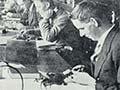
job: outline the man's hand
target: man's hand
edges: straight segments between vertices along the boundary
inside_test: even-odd
[[[84,86],[91,85],[91,86],[95,85],[95,79],[91,77],[88,73],[84,72],[80,72],[76,73],[70,76],[64,80],[66,83],[76,83],[82,85],[86,85]]]
[[[35,29],[31,30],[23,30],[17,35],[17,39],[30,40],[32,40],[41,39],[40,35],[41,37],[40,32],[39,30],[33,30]]]
[[[85,68],[85,66],[83,65],[78,65],[74,67],[73,66],[72,71],[74,73],[83,72]]]
[[[74,67],[73,66],[72,72],[73,74],[67,78],[65,80],[66,83],[77,83],[83,85],[95,85],[95,79],[88,74],[89,73],[83,72],[81,71],[83,71],[85,66],[83,65],[78,65]]]
[[[47,11],[41,11],[40,15],[45,19],[49,19],[53,14],[53,10],[49,10]]]

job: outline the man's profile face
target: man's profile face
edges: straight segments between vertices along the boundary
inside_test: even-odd
[[[37,3],[37,7],[39,8],[36,8],[40,11],[44,11],[46,6],[45,3],[45,2],[38,1]]]
[[[76,28],[79,30],[81,38],[83,36],[85,36],[95,41],[98,40],[98,36],[99,32],[98,28],[94,26],[91,22],[87,22],[81,21],[77,19],[72,19],[72,21]]]
[[[46,6],[50,4],[46,4],[50,2],[46,2],[42,1],[44,2],[39,1],[37,7],[38,10],[41,16],[44,17],[48,18],[53,14],[53,10],[51,10],[50,8],[46,8],[49,6]]]

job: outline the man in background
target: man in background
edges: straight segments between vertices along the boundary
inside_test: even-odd
[[[2,13],[5,14],[10,17],[21,17],[21,13],[22,13],[24,9],[23,0],[7,0],[6,2],[5,0],[4,10],[2,10]]]

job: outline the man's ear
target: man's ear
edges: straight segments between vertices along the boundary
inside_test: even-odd
[[[98,23],[96,19],[94,18],[90,18],[90,23],[94,24],[97,28],[98,27]]]
[[[47,9],[50,7],[50,3],[49,2],[45,2],[46,6],[46,10]]]

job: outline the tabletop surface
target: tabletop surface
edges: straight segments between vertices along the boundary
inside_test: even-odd
[[[65,85],[61,85],[57,86],[59,85],[54,85],[50,87],[47,87],[47,89],[43,87],[40,86],[40,83],[35,82],[34,79],[24,79],[24,87],[25,85],[24,90],[95,90],[94,87],[95,86],[83,86],[78,84],[70,83],[68,85],[64,86]],[[19,79],[1,79],[0,82],[0,88],[1,86],[0,90],[21,90],[21,80]]]
[[[10,79],[5,78],[7,79],[0,79],[0,90],[21,90],[21,80],[19,79],[14,79],[8,78]],[[73,89],[78,90],[95,90],[94,87],[95,86],[85,86],[73,83],[70,83],[66,86],[62,85],[58,86],[59,85],[54,85],[50,87],[47,88],[47,90],[75,90]],[[32,78],[33,79],[24,79],[24,86],[25,84],[24,90],[46,90],[46,88],[42,87],[41,89],[40,83],[34,82],[36,81]],[[0,31],[0,47],[2,44],[2,47],[7,43],[7,41],[12,39],[18,32],[14,30],[9,30],[9,32],[5,34],[2,34],[1,32],[1,28]],[[7,25],[14,27],[15,26],[13,22],[12,24],[11,22],[9,23],[11,24],[7,23],[8,20],[8,22],[13,20],[13,19],[9,18],[11,19],[7,19],[9,20],[6,19],[6,26]],[[1,57],[0,58],[3,58],[5,53],[4,51],[6,50],[3,48],[0,48],[0,56],[3,56]],[[44,62],[43,65],[37,67],[40,69],[43,68],[46,70],[48,70],[50,67],[45,67],[47,68],[43,67],[47,64]],[[49,57],[54,56],[53,54],[55,54],[55,55],[60,57],[61,58],[58,54],[54,52],[51,52],[46,54],[49,54]],[[41,57],[41,55],[38,56],[40,56],[39,58],[46,58],[44,55]],[[63,63],[64,61],[65,60],[61,59],[61,62],[58,63]],[[53,59],[54,58],[54,60],[60,61],[56,59],[56,58],[52,57],[52,61]],[[19,19],[14,19],[15,22],[16,20],[18,23]],[[49,44],[53,45],[53,43],[49,43]],[[2,73],[1,71],[3,70],[0,70],[0,73]],[[44,54],[44,53],[41,52],[41,54]],[[20,24],[17,25],[20,26]],[[37,43],[40,44],[40,42]],[[44,61],[43,59],[42,63]],[[53,66],[51,67],[52,69],[53,67]],[[63,65],[62,67],[64,67]]]

